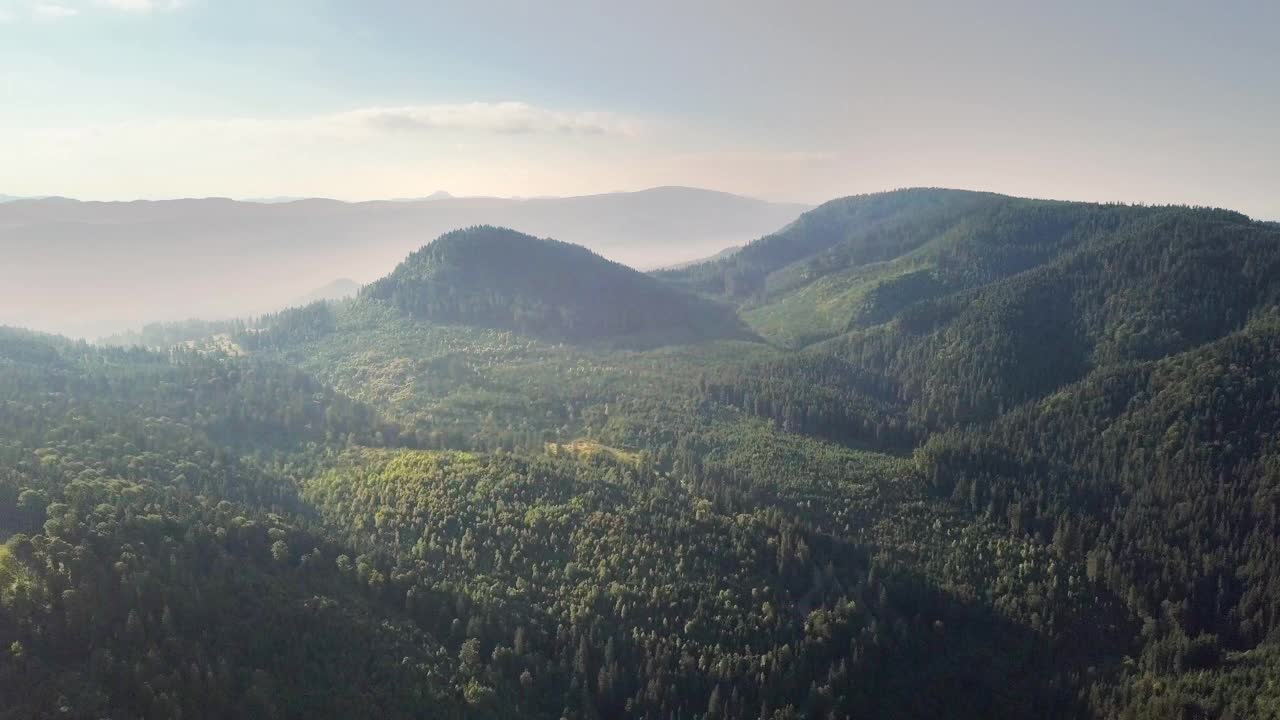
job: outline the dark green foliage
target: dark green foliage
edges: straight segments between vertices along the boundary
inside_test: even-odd
[[[253,350],[276,349],[321,339],[336,329],[335,311],[332,303],[319,301],[302,307],[288,309],[279,313],[259,318],[252,329],[241,329],[233,336],[238,343],[247,349]]]
[[[729,309],[667,287],[627,267],[606,260],[580,246],[535,238],[502,228],[478,227],[446,234],[410,256],[392,274],[362,289],[361,298],[385,301],[416,317],[442,323],[454,323],[506,329],[550,339],[575,341],[624,336],[683,341],[715,337],[744,337],[749,335]]]
[[[801,263],[798,274],[810,278],[839,269],[895,258],[922,245],[938,227],[971,209],[1001,196],[941,189],[914,189],[851,197],[832,201],[806,213],[782,231],[756,240],[728,257],[676,270],[657,273],[659,277],[703,292],[737,298],[747,297],[766,290],[766,280],[771,274],[795,263]],[[797,281],[788,280],[783,285],[793,286]]]
[[[50,716],[93,719],[103,717],[417,717],[425,706],[445,715],[450,704],[439,679],[450,660],[411,624],[398,618],[395,606],[378,604],[356,579],[342,575],[335,566],[336,551],[329,542],[280,522],[244,517],[228,502],[174,497],[163,488],[120,481],[75,481],[49,507],[42,534],[13,536],[0,550],[0,636],[4,641],[0,681],[6,699],[0,717],[17,719]]]
[[[224,321],[214,322],[194,319],[184,321],[146,324],[140,331],[119,333],[100,340],[103,344],[123,347],[138,346],[161,350],[182,344],[205,340],[218,335],[233,335],[243,332],[245,323],[241,321]]]
[[[275,513],[306,518],[291,476],[320,458],[316,445],[385,431],[372,412],[319,386],[298,371],[266,363],[181,352],[105,349],[4,330],[0,345],[0,535],[12,536],[0,550],[0,686],[6,699],[0,717],[211,717],[415,717],[424,704],[448,709],[446,661],[431,640],[366,591],[363,581],[340,574],[335,563],[343,549]]]
[[[1251,647],[1280,628],[1280,557],[1276,555],[1280,498],[1275,486],[1280,430],[1280,324],[1270,316],[1209,346],[1163,360],[1095,374],[1038,404],[1026,406],[981,431],[957,431],[933,437],[920,453],[922,468],[938,489],[998,518],[1017,505],[1025,531],[1067,539],[1064,544],[1074,555],[1087,558],[1093,580],[1126,600],[1139,615],[1170,623],[1169,629],[1191,637],[1206,632],[1223,638],[1231,647]]]
[[[995,278],[993,282],[935,298],[938,280],[921,282],[928,295],[912,304],[898,296],[892,303],[903,307],[888,324],[850,333],[774,363],[742,382],[712,383],[717,397],[743,404],[747,397],[777,396],[771,387],[790,386],[814,396],[807,400],[790,393],[790,415],[807,411],[806,423],[839,428],[849,423],[840,414],[846,400],[833,407],[826,397],[855,394],[880,402],[897,402],[902,409],[898,419],[876,422],[881,431],[893,431],[895,425],[912,428],[916,435],[958,423],[984,421],[1081,378],[1095,368],[1166,356],[1213,340],[1242,327],[1251,314],[1280,300],[1280,235],[1222,210],[1160,209],[1121,224],[1114,232],[1066,230],[1061,219],[1039,225],[1054,230],[1048,236],[1001,230],[970,238],[971,243],[948,250],[948,276],[961,286]],[[1056,204],[1049,208],[1031,207],[1033,217],[1065,218],[1070,205]],[[1112,222],[1095,218],[1096,206],[1085,206],[1075,215],[1091,229]],[[1006,277],[1033,257],[1057,257],[1050,262]],[[1086,238],[1065,253],[1054,251],[1060,237]],[[763,408],[782,422],[789,416],[776,400]],[[1024,213],[1014,213],[1015,228],[1025,227]],[[1031,250],[1000,238],[1022,238]],[[864,425],[876,419],[858,411]],[[845,437],[868,437],[866,429]]]
[[[984,210],[961,223],[986,222],[931,248],[928,268],[897,275],[867,291],[846,335],[761,365],[708,372],[704,384],[706,397],[774,420],[777,426],[846,441],[887,446],[927,441],[917,457],[925,485],[975,516],[1052,548],[1063,560],[1084,561],[1091,592],[1118,599],[1144,625],[1137,667],[1148,673],[1218,672],[1225,650],[1247,650],[1276,639],[1280,599],[1274,438],[1279,431],[1275,310],[1280,303],[1280,233],[1233,212],[1190,208],[1121,208],[1012,201],[993,214]],[[1093,704],[1100,714],[1138,711],[1129,696],[1137,677],[1125,671],[1118,682],[1120,700],[1095,693]],[[1187,717],[1224,703],[1188,697]],[[1147,700],[1168,713],[1173,701],[1147,686]]]
[[[757,717],[764,707],[794,706],[808,717],[827,713],[903,717],[945,713],[946,702],[961,702],[978,715],[1072,716],[1073,690],[1057,683],[1048,640],[980,606],[962,603],[886,560],[874,561],[847,529],[873,511],[857,490],[877,492],[851,478],[893,471],[894,465],[869,466],[871,459],[808,444],[781,458],[767,434],[721,446],[728,454],[704,460],[695,440],[673,449],[674,476],[641,457],[635,465],[602,457],[590,462],[553,457],[481,456],[451,453],[357,454],[307,486],[305,494],[334,525],[350,528],[350,541],[367,552],[392,552],[407,605],[423,625],[440,637],[450,637],[478,682],[525,712],[549,717],[567,705],[605,718],[698,713],[718,694],[728,717]],[[812,520],[797,502],[812,492],[824,497],[824,508]],[[812,461],[811,476],[784,481],[764,461],[793,472]],[[452,593],[471,600],[441,615],[439,597]],[[831,483],[836,465],[850,473],[845,484]],[[536,679],[533,692],[523,687],[525,673]]]

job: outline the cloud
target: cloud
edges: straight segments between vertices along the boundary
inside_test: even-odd
[[[547,109],[522,102],[503,102],[491,103],[474,102],[470,103],[365,108],[319,119],[321,123],[332,123],[339,126],[349,125],[377,131],[412,132],[439,130],[478,131],[505,134],[552,133],[583,135],[633,135],[639,132],[639,122],[612,113],[598,112],[572,112]]]
[[[187,4],[186,0],[96,0],[96,5],[116,10],[139,13],[147,13],[158,10],[176,10]]]
[[[86,127],[41,128],[34,131],[40,138],[62,145],[84,142],[98,143],[147,137],[166,138],[196,142],[214,138],[232,141],[282,141],[315,140],[355,141],[452,133],[516,136],[634,137],[644,133],[646,122],[639,118],[606,112],[554,110],[520,102],[432,104],[361,108],[329,114],[288,118],[263,118],[181,119]]]
[[[62,20],[98,10],[108,12],[118,12],[138,14],[147,14],[159,11],[175,11],[188,6],[191,0],[0,0],[0,24],[23,19],[45,22]]]
[[[78,15],[80,11],[75,8],[51,2],[38,2],[31,7],[31,14],[34,19],[40,21],[55,21]]]

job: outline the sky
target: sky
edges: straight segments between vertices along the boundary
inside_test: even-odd
[[[1280,215],[1280,1],[1047,2],[771,0],[468,0],[464,2],[365,0],[0,0],[0,194],[114,198],[324,196],[350,200],[423,196],[439,189],[462,195],[536,196],[585,194],[674,184],[705,187],[779,200],[814,202],[856,193],[925,185],[991,190],[1025,196],[1224,206],[1270,220]]]

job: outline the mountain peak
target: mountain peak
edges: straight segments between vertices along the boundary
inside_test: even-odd
[[[731,309],[666,286],[653,278],[602,257],[583,247],[550,239],[540,239],[509,229],[490,226],[479,226],[447,233],[408,257],[393,273],[367,287],[361,296],[388,302],[413,316],[438,322],[467,324],[506,329],[551,339],[579,341],[610,337],[644,336],[665,341],[688,341],[711,337],[739,337],[747,335]]]

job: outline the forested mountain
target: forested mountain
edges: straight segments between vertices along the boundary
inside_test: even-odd
[[[782,437],[760,425],[735,425],[630,452],[590,443],[557,443],[529,455],[436,453],[392,447],[417,440],[270,360],[186,351],[100,350],[43,336],[8,331],[3,335],[5,446],[0,522],[10,535],[0,558],[0,628],[8,653],[0,681],[23,696],[4,711],[16,719],[57,711],[71,717],[367,716],[556,717],[687,715],[788,717],[832,711],[907,717],[940,710],[943,697],[916,693],[920,685],[949,689],[974,707],[1002,715],[1046,707],[1065,717],[1076,699],[1052,660],[1052,642],[1001,614],[957,600],[895,559],[899,539],[876,531],[872,520],[924,499],[893,489],[909,469],[900,461]],[[987,637],[1002,637],[999,663],[987,668],[968,659],[987,654]],[[1044,557],[1012,542],[1013,556],[1045,573]],[[993,533],[978,533],[973,547],[1006,547]],[[825,497],[822,514],[804,520],[815,492]],[[603,440],[626,434],[625,424],[596,431]],[[649,410],[685,399],[670,389]],[[618,410],[630,422],[644,422],[647,412]],[[348,422],[375,431],[375,437],[353,434]],[[699,426],[696,410],[679,422]]]
[[[1276,441],[1280,420],[1280,319],[1271,311],[1238,332],[1202,348],[1156,361],[1099,371],[1042,401],[1024,406],[983,430],[963,429],[934,436],[921,450],[920,464],[937,491],[1052,540],[1058,548],[1087,557],[1089,572],[1142,613],[1187,638],[1205,637],[1228,646],[1251,646],[1273,635],[1280,623],[1280,558],[1275,547],[1280,515],[1280,488],[1276,483]]]
[[[826,401],[820,399],[799,417],[803,387],[821,395],[839,391],[855,393],[864,402],[885,407],[918,435],[959,423],[990,420],[1028,400],[1045,395],[1098,369],[1169,356],[1214,340],[1243,327],[1247,320],[1280,300],[1280,233],[1232,212],[1184,208],[1138,208],[1004,199],[994,208],[977,211],[982,230],[968,226],[905,257],[922,269],[875,280],[863,293],[840,335],[778,360],[767,372],[746,371],[745,385],[759,384],[751,402],[784,421],[809,425],[839,423],[840,406],[830,418],[813,412]],[[831,275],[816,278],[792,294],[804,294]],[[857,400],[847,395],[837,405],[851,408]],[[791,402],[773,401],[779,392]],[[785,292],[776,304],[790,301]]]
[[[681,337],[688,340],[749,335],[729,308],[668,287],[630,268],[608,261],[582,247],[551,240],[541,240],[506,229],[484,226],[448,233],[408,257],[395,271],[362,291],[362,298],[384,301],[418,318],[439,322],[508,329],[537,336],[575,341],[606,337],[645,335]]]
[[[21,698],[4,717],[430,717],[820,719],[853,717],[1280,718],[1280,462],[1280,229],[1225,210],[1038,201],[951,190],[918,189],[835,200],[729,256],[647,277],[575,246],[484,225],[444,235],[354,297],[240,321],[154,325],[104,348],[18,331],[0,331],[0,569],[0,691]]]
[[[918,247],[929,239],[936,226],[960,218],[968,211],[1000,197],[990,194],[938,189],[914,189],[834,200],[806,213],[779,232],[755,240],[727,258],[720,258],[662,273],[667,277],[702,291],[741,298],[767,291],[769,275],[800,261],[807,261],[806,269],[827,272],[834,268],[892,259]]]
[[[861,238],[771,270],[753,299],[762,310],[830,290],[834,278],[861,284],[842,333],[798,353],[707,375],[706,397],[773,419],[783,428],[850,442],[907,448],[924,443],[916,457],[923,481],[975,515],[1051,545],[1061,558],[1084,558],[1089,580],[1122,600],[1144,624],[1141,664],[1150,673],[1168,674],[1218,667],[1227,650],[1246,650],[1275,639],[1277,617],[1276,469],[1270,454],[1275,421],[1275,317],[1280,299],[1280,232],[1228,211],[1190,208],[1132,208],[988,198],[922,244],[884,262],[828,266],[824,259],[864,252]],[[735,268],[719,262],[676,279],[730,276]]]

